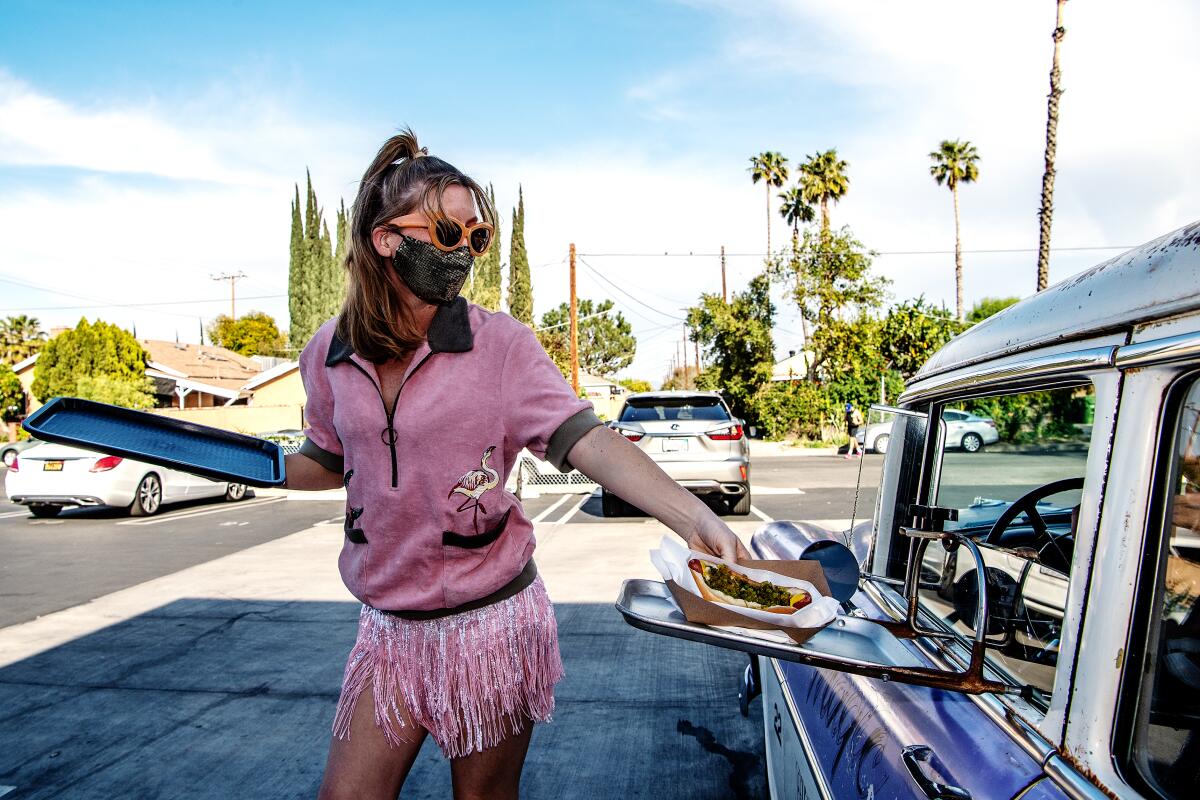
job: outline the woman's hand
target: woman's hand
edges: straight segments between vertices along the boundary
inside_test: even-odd
[[[751,558],[750,554],[737,536],[727,525],[714,515],[712,522],[684,537],[689,548],[696,551],[709,554],[731,562]]]

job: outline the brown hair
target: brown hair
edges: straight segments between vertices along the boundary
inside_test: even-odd
[[[372,231],[390,219],[414,212],[419,208],[432,218],[446,215],[441,201],[444,190],[453,185],[463,186],[472,193],[482,220],[495,225],[496,217],[493,204],[480,185],[452,165],[421,148],[412,129],[406,128],[385,142],[364,174],[351,211],[349,243],[345,263],[348,276],[347,295],[337,322],[337,333],[361,356],[376,363],[405,357],[420,345],[424,337],[389,278],[390,261],[377,253],[372,243]]]

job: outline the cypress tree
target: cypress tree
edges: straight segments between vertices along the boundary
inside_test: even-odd
[[[501,287],[500,230],[495,231],[495,240],[485,255],[475,260],[474,274],[472,284],[473,302],[492,311],[501,310]],[[489,184],[488,195],[494,207],[494,188]]]
[[[524,238],[524,216],[523,191],[519,185],[519,203],[513,214],[512,235],[510,250],[508,298],[509,314],[528,326],[533,326],[533,302],[530,269]]]
[[[330,317],[339,313],[346,294],[345,264],[349,238],[349,215],[344,204],[344,199],[340,199],[340,204],[336,220],[336,233],[337,239],[331,273],[331,288],[334,300]]]
[[[304,291],[304,252],[303,239],[304,231],[300,213],[299,186],[295,184],[295,194],[292,204],[291,236],[290,243],[288,290],[289,302],[290,347],[297,350],[303,347],[307,339],[302,337],[302,333],[305,328],[305,307],[306,295]]]

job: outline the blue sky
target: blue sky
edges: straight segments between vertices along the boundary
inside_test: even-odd
[[[1053,3],[821,3],[804,0],[418,4],[266,2],[52,4],[8,1],[0,5],[0,315],[30,310],[47,325],[73,324],[82,313],[137,327],[141,337],[197,339],[200,322],[228,309],[209,273],[244,271],[239,309],[261,308],[286,323],[287,209],[292,185],[309,167],[326,210],[353,196],[356,180],[382,140],[400,125],[411,124],[431,150],[495,186],[504,211],[524,184],[537,311],[565,300],[565,248],[574,240],[590,265],[643,302],[639,305],[582,269],[581,295],[616,299],[642,340],[631,374],[658,382],[673,349],[675,316],[702,291],[720,290],[716,258],[605,257],[607,253],[746,253],[730,259],[730,282],[739,289],[759,267],[765,246],[764,196],[744,171],[750,154],[773,148],[792,158],[833,146],[850,162],[851,192],[833,214],[882,255],[875,262],[897,300],[924,294],[935,302],[953,303],[953,224],[949,194],[929,180],[927,153],[943,138],[968,138],[982,154],[980,183],[963,191],[963,238],[967,250],[1034,249]],[[1159,3],[1153,18],[1112,0],[1068,5],[1054,245],[1065,248],[1134,245],[1193,220],[1200,205],[1200,160],[1194,144],[1200,113],[1174,101],[1193,92],[1197,12],[1184,1]],[[966,299],[1033,291],[1032,253],[967,253]],[[1115,253],[1063,249],[1051,261],[1055,281]],[[781,303],[779,351],[798,347],[796,315]],[[775,246],[787,238],[777,214],[771,227]]]

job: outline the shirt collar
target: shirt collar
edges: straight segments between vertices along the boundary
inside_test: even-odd
[[[431,353],[446,352],[458,353],[470,351],[473,347],[473,334],[470,326],[469,313],[469,305],[466,299],[460,296],[448,305],[439,306],[431,322],[426,337]],[[344,341],[338,334],[335,327],[329,346],[325,363],[327,367],[345,361],[349,361],[354,352],[349,342]]]

